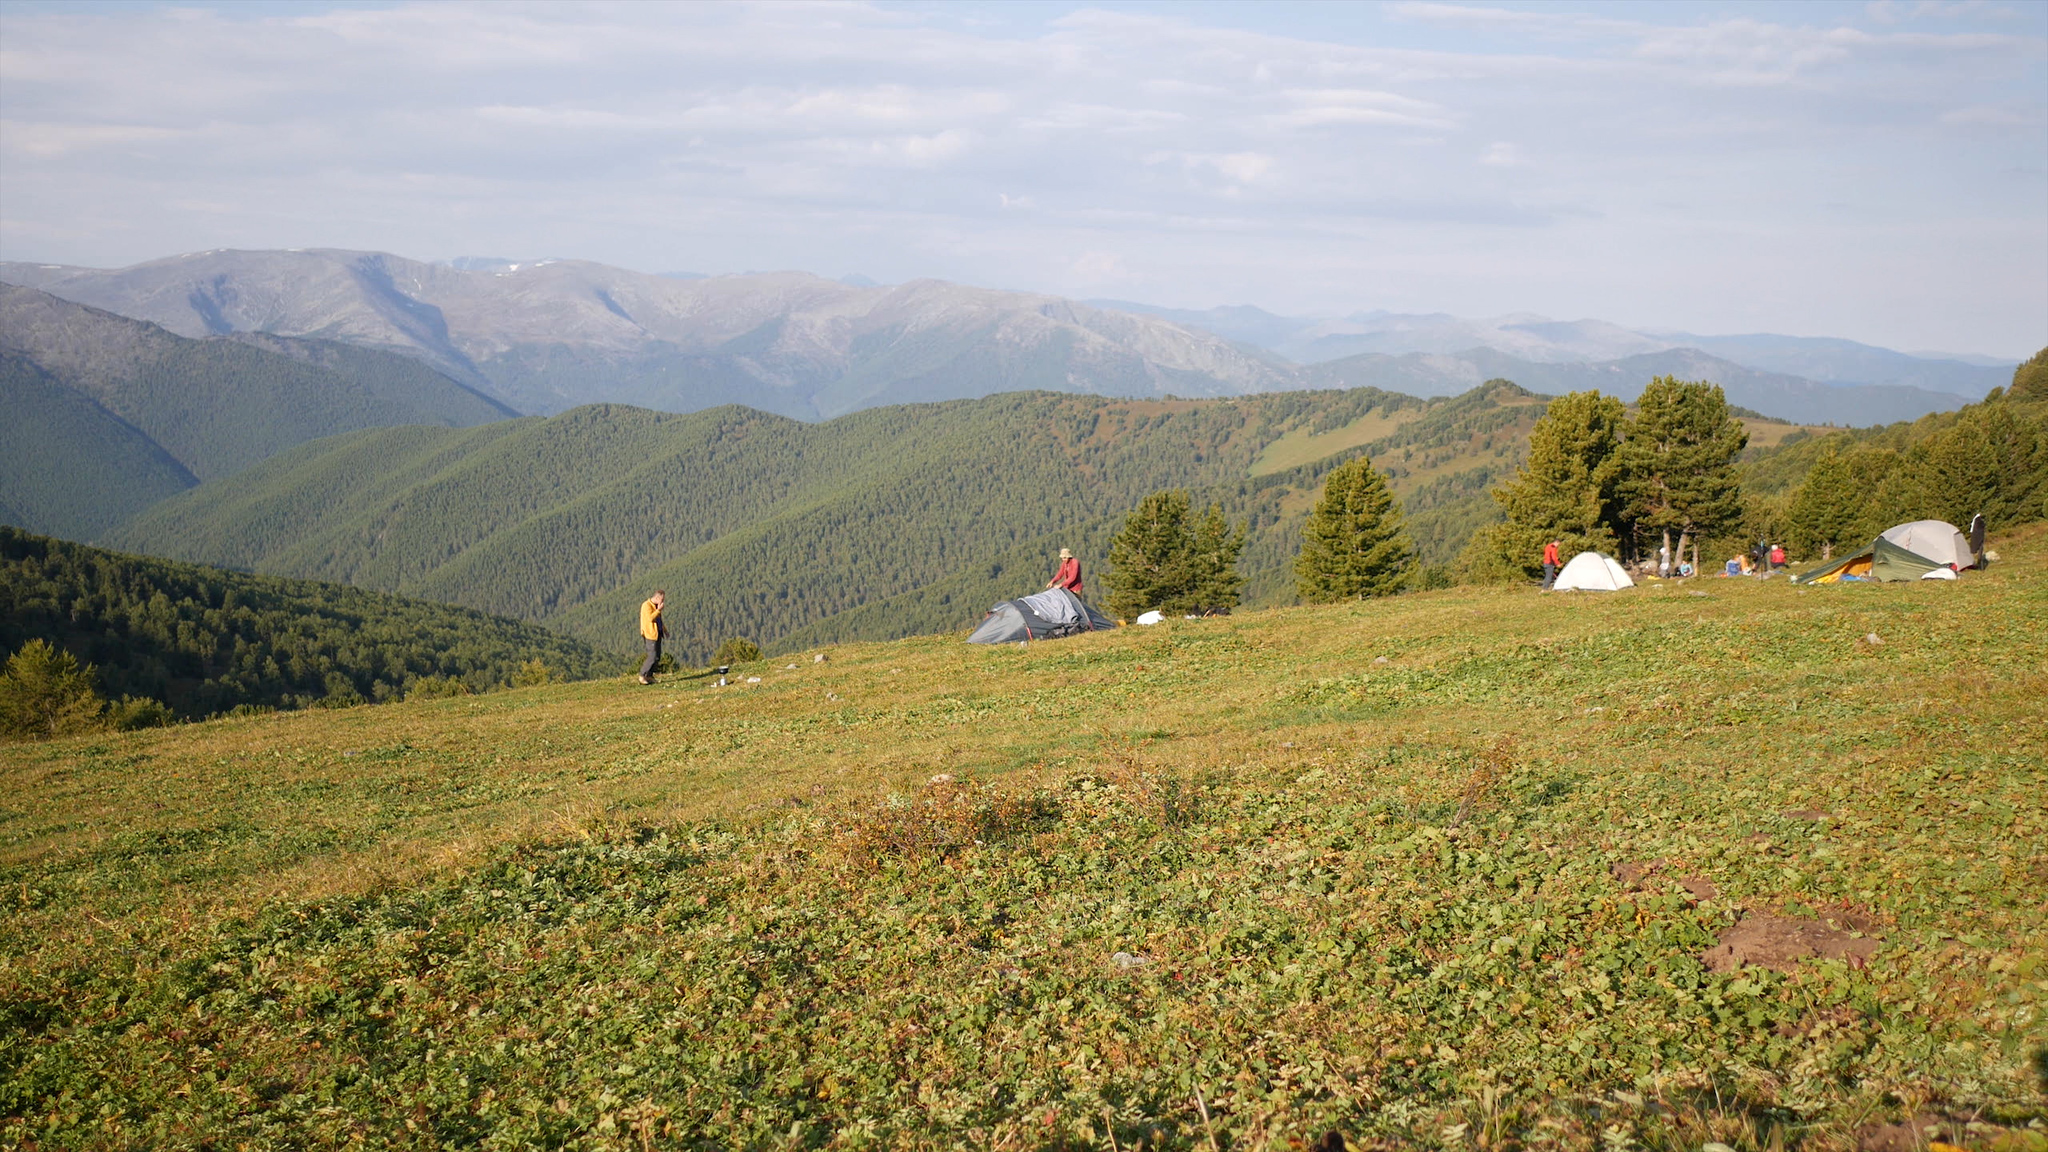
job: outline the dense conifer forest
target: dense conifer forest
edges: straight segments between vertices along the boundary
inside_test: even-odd
[[[610,649],[633,644],[633,606],[656,586],[669,591],[674,644],[684,657],[701,659],[726,638],[745,635],[772,648],[855,638],[880,638],[971,626],[992,602],[1043,586],[1059,546],[1074,548],[1097,577],[1122,518],[1149,492],[1178,488],[1250,529],[1242,561],[1248,605],[1289,601],[1301,524],[1327,470],[1364,452],[1383,464],[1405,506],[1425,565],[1446,566],[1472,530],[1495,516],[1486,486],[1515,467],[1544,401],[1503,381],[1456,398],[1424,400],[1367,389],[1266,395],[1218,401],[1140,401],[1034,392],[866,411],[812,425],[735,406],[679,416],[609,404],[465,429],[410,427],[369,430],[300,446],[242,473],[161,503],[115,535],[113,543],[133,551],[400,592],[548,624]]]
[[[78,305],[29,288],[0,284],[0,405],[9,415],[0,425],[0,522],[74,539],[96,540],[143,509],[176,492],[234,473],[287,447],[355,429],[405,424],[472,425],[515,416],[511,410],[404,355],[329,341],[250,334],[194,340],[149,324]]]
[[[410,693],[445,694],[505,687],[520,678],[581,679],[624,670],[624,662],[540,627],[459,608],[328,583],[253,575],[109,552],[0,526],[0,653],[15,652],[34,639],[46,640],[96,667],[99,691],[108,698],[145,697],[163,701],[177,717],[197,718],[246,706],[288,708],[388,700]]]

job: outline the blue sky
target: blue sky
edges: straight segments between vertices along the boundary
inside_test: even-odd
[[[1976,3],[802,4],[59,4],[0,5],[0,258],[110,266],[211,247],[352,247],[422,256],[582,257],[650,271],[788,268],[898,280],[920,277],[1193,307],[1245,302],[1292,314],[1368,310],[1597,317],[1636,327],[1845,336],[1891,347],[2025,355],[2048,343],[2048,3]]]

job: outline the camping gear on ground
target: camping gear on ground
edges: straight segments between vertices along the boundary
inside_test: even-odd
[[[1947,567],[1939,567],[1924,573],[1920,578],[1924,580],[1934,579],[1943,580],[1954,580],[1959,578],[1957,573],[1954,569]]]
[[[1946,565],[1915,553],[1881,535],[1864,549],[1843,556],[1819,568],[1793,579],[1796,584],[1806,585],[1845,582],[1891,582],[1916,580],[1936,569],[1945,569]]]
[[[1575,556],[1561,571],[1552,587],[1552,591],[1590,590],[1609,591],[1632,587],[1634,582],[1618,562],[1597,552],[1587,551]]]
[[[991,644],[1062,637],[1088,631],[1113,629],[1116,625],[1066,589],[1053,589],[996,604],[966,641],[970,643]]]
[[[1901,524],[1886,530],[1866,548],[1846,555],[1795,579],[1798,584],[1869,581],[1887,582],[1953,578],[1955,570],[1977,566],[1978,557],[1969,539],[1947,521],[1923,520]],[[1930,575],[1938,570],[1948,575]]]
[[[1953,525],[1941,520],[1921,520],[1895,526],[1882,533],[1883,538],[1913,553],[1942,565],[1951,565],[1957,569],[1971,568],[1976,564],[1976,551],[1967,537]]]
[[[1135,623],[1141,625],[1154,625],[1162,622],[1164,618],[1162,611],[1154,609],[1141,614],[1136,618]]]

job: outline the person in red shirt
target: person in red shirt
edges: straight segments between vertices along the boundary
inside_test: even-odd
[[[1543,590],[1550,590],[1554,583],[1561,561],[1558,541],[1554,540],[1545,544],[1542,557],[1543,579]]]
[[[1769,553],[1769,559],[1773,568],[1780,568],[1785,566],[1787,562],[1787,556],[1781,543],[1772,546]]]
[[[1079,562],[1067,548],[1061,548],[1059,554],[1061,562],[1055,576],[1047,583],[1048,588],[1063,588],[1078,596],[1083,595],[1083,584]]]

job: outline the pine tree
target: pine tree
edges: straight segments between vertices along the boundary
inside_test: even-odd
[[[1593,391],[1571,393],[1552,401],[1530,433],[1529,457],[1515,477],[1491,492],[1507,519],[1477,534],[1461,562],[1468,576],[1483,583],[1532,577],[1539,571],[1544,544],[1556,540],[1565,556],[1588,550],[1612,553],[1621,502],[1616,491],[1618,468],[1615,455],[1626,412],[1620,401]]]
[[[1980,511],[1992,525],[2019,523],[2048,517],[2048,420],[2028,415],[2007,403],[1993,401],[1967,410],[1947,429],[1916,444],[1900,456],[1871,499],[1876,513],[1887,524],[1923,518],[1941,519],[1964,526]]]
[[[1112,614],[1128,619],[1155,608],[1168,612],[1180,606],[1169,602],[1184,598],[1194,582],[1194,538],[1188,527],[1189,495],[1184,491],[1160,491],[1145,497],[1127,518],[1124,527],[1114,539],[1109,552],[1110,593],[1105,602]]]
[[[1786,516],[1790,542],[1800,551],[1818,551],[1823,561],[1831,558],[1834,549],[1852,542],[1859,542],[1869,490],[1860,485],[1858,477],[1847,461],[1830,450],[1813,465],[1804,482],[1791,498]]]
[[[1637,415],[1623,425],[1621,445],[1615,450],[1616,492],[1623,502],[1622,517],[1636,539],[1645,533],[1661,533],[1664,547],[1670,548],[1677,533],[1675,559],[1684,553],[1688,539],[1738,525],[1743,513],[1740,484],[1733,465],[1748,441],[1748,433],[1729,410],[1721,386],[1704,382],[1686,382],[1669,376],[1654,378],[1639,398]]]
[[[75,656],[38,638],[31,640],[7,660],[5,673],[0,675],[0,735],[29,739],[45,739],[89,729],[97,724],[105,704],[94,689],[94,669],[81,665]]]
[[[2016,367],[2013,380],[2007,394],[2011,399],[2023,401],[2048,401],[2048,347],[2044,349]]]
[[[1321,497],[1304,526],[1304,544],[1295,564],[1298,596],[1307,603],[1328,603],[1340,600],[1391,595],[1405,587],[1415,558],[1415,548],[1405,528],[1405,519],[1384,479],[1364,456],[1333,469],[1327,477]]]
[[[1192,532],[1190,610],[1200,613],[1227,611],[1239,605],[1241,591],[1246,582],[1237,570],[1237,562],[1248,535],[1248,525],[1242,525],[1232,531],[1219,504],[1211,504]]]

